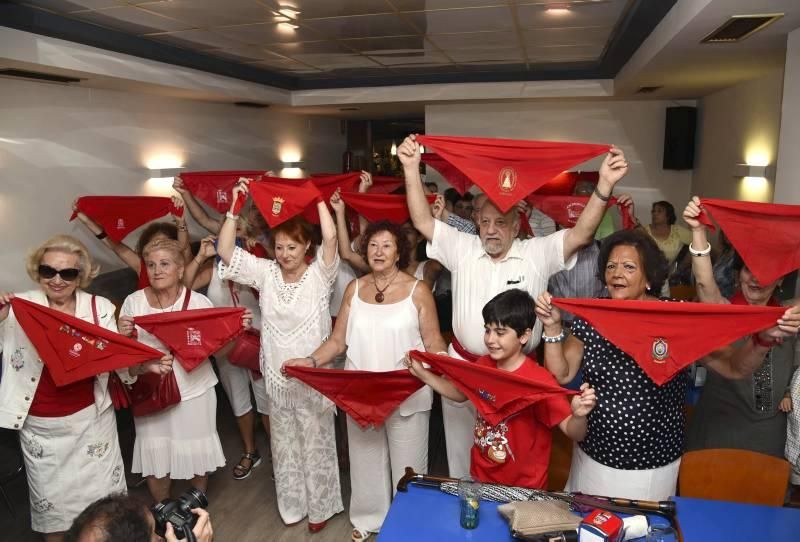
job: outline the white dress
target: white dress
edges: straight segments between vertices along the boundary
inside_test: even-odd
[[[281,367],[285,360],[308,356],[327,339],[331,331],[329,307],[331,290],[339,264],[338,253],[330,266],[326,266],[320,258],[313,260],[300,280],[294,283],[284,283],[279,264],[274,261],[257,258],[237,247],[229,264],[219,263],[220,278],[227,279],[258,289],[261,312],[261,368],[269,400],[272,453],[279,513],[284,523],[294,523],[307,516],[310,522],[318,523],[343,510],[333,420],[335,410],[332,402],[301,382],[282,376]]]
[[[250,394],[251,387],[255,398],[258,412],[265,415],[269,414],[266,390],[261,378],[256,379],[250,370],[233,365],[228,361],[226,352],[230,349],[224,349],[219,353],[215,354],[220,381],[227,395],[235,417],[240,417],[253,410]],[[252,326],[256,329],[260,329],[260,311],[258,303],[258,299],[252,289],[230,281],[220,279],[218,268],[214,266],[211,279],[208,286],[206,295],[215,307],[229,307],[238,306],[250,309],[253,314]],[[234,294],[238,300],[234,302]]]
[[[363,429],[348,416],[347,423],[351,472],[351,489],[350,519],[354,527],[363,531],[378,532],[389,509],[394,490],[408,465],[421,474],[427,472],[428,456],[428,430],[432,396],[432,389],[425,385],[403,402],[385,421],[381,427]],[[413,293],[420,281],[416,281],[408,296],[399,302],[388,304],[367,303],[360,298],[357,281],[348,318],[346,340],[348,351],[347,369],[380,372],[404,369],[403,360],[408,350],[424,350],[419,323],[419,313],[413,301]]]
[[[213,471],[225,465],[225,458],[216,428],[216,393],[214,389],[217,379],[210,362],[207,358],[189,374],[176,359],[172,366],[181,395],[181,403],[151,415],[135,417],[136,438],[134,446],[132,471],[159,478],[169,475],[173,479],[190,479]],[[158,309],[151,307],[146,298],[144,290],[138,290],[126,298],[120,312],[121,316],[141,316],[182,310],[186,291],[185,287],[173,305]],[[165,353],[170,350],[154,336],[137,325],[138,341]],[[207,297],[193,291],[187,309],[213,308]]]
[[[4,427],[18,431],[28,481],[32,530],[41,533],[53,533],[67,530],[78,515],[92,502],[113,493],[126,493],[126,486],[114,412],[107,389],[108,373],[98,375],[94,380],[94,403],[70,415],[55,417],[41,417],[28,414],[30,402],[39,384],[44,366],[38,354],[11,310],[8,317],[0,324],[0,350],[3,354],[2,379],[0,386],[0,412],[14,423],[0,423]],[[117,330],[114,318],[114,305],[106,298],[96,297],[99,326],[113,331]],[[94,323],[90,294],[76,290],[75,317]],[[42,290],[33,290],[16,296],[44,306],[49,304]],[[17,409],[18,402],[25,406]]]

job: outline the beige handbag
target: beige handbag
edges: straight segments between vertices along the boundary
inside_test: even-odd
[[[516,502],[500,505],[497,509],[509,523],[513,537],[524,540],[538,538],[541,534],[576,530],[581,522],[581,517],[571,512],[568,504],[562,501],[532,501]]]

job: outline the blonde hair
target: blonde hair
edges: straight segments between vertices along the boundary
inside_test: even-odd
[[[36,282],[40,282],[40,278],[38,268],[45,253],[49,251],[55,251],[78,255],[78,265],[80,272],[78,279],[78,287],[82,289],[88,287],[92,281],[99,273],[100,269],[99,265],[94,264],[88,251],[84,244],[72,236],[60,234],[47,239],[44,243],[30,253],[26,262],[26,269],[30,278]]]
[[[183,250],[181,245],[178,241],[171,239],[167,239],[159,238],[148,243],[144,246],[141,257],[144,261],[151,253],[158,251],[165,251],[171,254],[176,264],[183,266],[184,264]]]

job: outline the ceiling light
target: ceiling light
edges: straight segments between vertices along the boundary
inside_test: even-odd
[[[276,22],[289,22],[290,20],[290,18],[282,15],[275,15],[272,19]]]
[[[568,5],[564,4],[551,4],[546,6],[545,12],[550,15],[559,16],[566,15],[570,13],[570,9]]]

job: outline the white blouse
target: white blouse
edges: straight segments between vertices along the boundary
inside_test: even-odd
[[[329,311],[331,289],[336,277],[340,261],[337,253],[331,265],[327,267],[321,257],[314,259],[299,281],[292,283],[284,282],[279,264],[271,260],[257,258],[238,247],[234,250],[230,265],[219,262],[219,276],[257,289],[260,293],[259,299],[261,311],[261,370],[264,375],[269,396],[279,407],[292,408],[302,401],[313,399],[321,406],[330,406],[329,402],[312,389],[294,379],[285,379],[280,370],[285,360],[307,357],[328,338],[331,332],[331,317]]]
[[[215,386],[218,381],[208,358],[189,373],[183,368],[180,362],[176,359],[172,366],[180,392],[182,401],[196,398]],[[135,292],[126,298],[120,312],[120,316],[128,316],[133,317],[177,311],[182,309],[187,289],[185,287],[173,305],[162,308],[152,308],[146,298],[144,289]],[[138,341],[165,353],[170,349],[154,336],[139,326],[136,326]],[[196,309],[213,308],[211,301],[203,295],[193,291],[190,298],[188,309]]]

